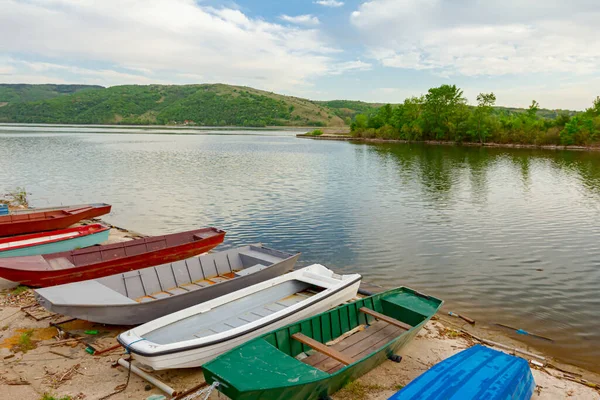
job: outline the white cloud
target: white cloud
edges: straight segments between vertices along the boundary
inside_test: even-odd
[[[13,74],[15,72],[15,68],[13,66],[7,65],[0,65],[0,76],[5,75]]]
[[[330,69],[329,74],[334,75],[339,75],[349,71],[364,71],[372,69],[372,64],[363,62],[359,60],[355,61],[351,61],[334,64],[332,66]]]
[[[491,3],[485,0],[471,0],[451,2],[440,0],[373,0],[362,3],[351,15],[350,21],[361,33],[369,48],[369,55],[384,66],[420,70],[430,70],[439,76],[463,75],[468,76],[489,76],[536,73],[594,74],[600,71],[600,32],[596,25],[600,16],[600,8],[595,0],[574,0],[567,2],[556,0],[547,0],[541,7],[539,2],[534,0],[508,0],[498,3]]]
[[[121,72],[111,69],[91,69],[70,65],[41,62],[31,62],[16,60],[10,62],[15,66],[13,70],[18,71],[28,70],[34,73],[45,74],[56,72],[66,72],[71,76],[79,77],[79,82],[83,81],[93,83],[101,84],[104,82],[125,82],[131,84],[168,83],[163,81],[141,75]]]
[[[295,16],[291,16],[283,14],[279,17],[283,20],[294,24],[312,26],[318,25],[320,22],[318,17],[308,14]]]
[[[327,74],[336,61],[332,56],[336,51],[316,29],[288,26],[250,17],[236,9],[206,7],[193,0],[106,0],[99,2],[88,0],[27,0],[0,0],[0,53],[17,58],[26,53],[30,64],[9,64],[18,71],[10,70],[13,75],[3,81],[25,81],[37,72],[56,77],[53,81],[77,79],[87,76],[86,81],[107,85],[129,83],[190,81],[191,75],[203,77],[203,82],[222,82],[255,86],[271,90],[288,90],[306,85],[313,78]]]
[[[564,82],[556,81],[552,81],[547,84],[531,85],[508,85],[490,84],[485,91],[489,92],[493,91],[496,95],[498,105],[513,107],[520,107],[525,108],[529,106],[534,99],[538,101],[542,108],[557,109],[584,110],[592,105],[593,101],[599,93],[600,83],[600,78],[587,78],[581,82],[573,81]],[[474,103],[476,97],[482,90],[476,87],[468,86],[464,88],[465,95]]]
[[[331,0],[318,0],[313,2],[315,3],[313,4],[323,5],[321,6],[330,7],[340,7],[344,5],[344,3],[343,1]]]

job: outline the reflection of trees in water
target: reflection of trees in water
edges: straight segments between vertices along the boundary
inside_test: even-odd
[[[472,200],[476,203],[485,203],[489,189],[489,179],[505,179],[504,175],[495,178],[494,174],[503,172],[497,167],[501,164],[507,164],[520,178],[525,192],[529,191],[532,183],[532,168],[535,163],[545,161],[550,168],[573,177],[582,183],[583,187],[588,190],[589,194],[600,195],[600,152],[557,151],[530,149],[516,149],[415,144],[369,144],[369,149],[384,158],[393,160],[398,166],[398,170],[403,184],[417,180],[429,200],[436,202],[447,201],[452,198],[453,189],[466,182],[470,183]]]
[[[600,152],[576,151],[563,151],[557,152],[552,166],[565,172],[572,174],[577,174],[584,187],[592,194],[600,196]]]
[[[443,200],[447,199],[454,184],[455,177],[454,173],[459,167],[457,158],[449,155],[447,152],[453,150],[448,148],[441,148],[444,146],[431,146],[427,147],[419,145],[379,144],[368,147],[373,151],[377,152],[381,156],[393,160],[399,166],[398,170],[404,182],[413,181],[418,178],[419,183],[428,194],[435,200]]]

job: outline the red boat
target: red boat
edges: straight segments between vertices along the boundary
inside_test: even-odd
[[[208,251],[224,241],[225,232],[215,228],[205,228],[197,230],[161,236],[150,237],[107,245],[103,245],[71,251],[35,256],[16,257],[0,259],[0,277],[14,282],[18,282],[24,285],[38,287],[45,287],[97,278],[186,259]]]
[[[111,209],[111,205],[107,204],[91,204],[74,208],[68,207],[61,209],[43,211],[18,213],[0,216],[0,237],[55,230],[64,229],[82,220],[93,218],[109,213]]]

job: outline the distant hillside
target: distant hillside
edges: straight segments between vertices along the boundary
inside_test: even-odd
[[[369,103],[360,101],[342,100],[333,100],[329,101],[314,101],[316,103],[329,108],[334,112],[334,114],[343,119],[348,124],[358,114],[369,114],[373,112],[383,105],[378,103]]]
[[[7,105],[3,103],[18,103],[35,101],[48,100],[60,96],[72,94],[84,89],[105,89],[101,86],[93,85],[67,85],[45,84],[34,85],[32,84],[0,84],[0,104]]]
[[[219,84],[202,84],[200,85],[150,85],[146,86],[130,85],[79,91],[47,100],[22,103],[11,102],[0,109],[0,122],[37,123],[114,124],[191,124],[209,126],[263,126],[272,125],[305,126],[344,126],[344,121],[331,108],[308,100],[244,87]]]
[[[548,119],[556,119],[559,115],[564,114],[571,116],[573,116],[580,112],[576,111],[568,110],[556,109],[558,110],[544,109],[542,108],[537,111],[537,115],[541,118]],[[507,114],[518,114],[523,113],[528,110],[523,108],[518,108],[498,106],[494,108],[497,112]]]
[[[358,114],[373,115],[382,104],[347,100],[313,101],[291,96],[286,96],[247,87],[218,84],[180,85],[126,85],[106,88],[92,85],[58,85],[0,84],[0,122],[27,123],[100,124],[142,124],[153,125],[182,124],[206,126],[300,126],[339,127],[350,124]],[[550,110],[541,109],[537,112],[540,117],[552,119],[564,112],[574,116],[574,111]],[[524,113],[525,109],[502,107],[495,107],[498,114],[513,114]]]

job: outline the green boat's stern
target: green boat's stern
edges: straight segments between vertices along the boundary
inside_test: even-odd
[[[380,301],[383,313],[388,316],[400,320],[413,326],[416,326],[429,319],[436,314],[443,303],[443,301],[434,297],[423,294],[406,287],[402,287],[382,296]]]
[[[203,366],[204,376],[208,383],[219,382],[219,391],[233,399],[274,399],[278,398],[285,399],[285,387],[295,391],[302,390],[302,384],[329,377],[329,375],[298,360],[282,352],[263,339],[251,341],[228,352]],[[273,389],[284,389],[281,391],[277,390],[273,393]]]

